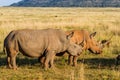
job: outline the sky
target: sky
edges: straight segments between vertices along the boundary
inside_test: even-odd
[[[0,6],[7,6],[13,3],[18,2],[23,0],[0,0]]]

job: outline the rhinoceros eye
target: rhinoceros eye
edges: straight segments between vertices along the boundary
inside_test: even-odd
[[[75,48],[76,48],[75,44],[74,47]]]
[[[95,45],[98,46],[98,44]]]

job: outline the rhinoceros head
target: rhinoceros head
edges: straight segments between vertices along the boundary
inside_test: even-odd
[[[70,44],[67,51],[70,55],[77,56],[79,56],[82,51],[82,46],[78,45],[74,43],[70,43]]]
[[[94,41],[94,35],[95,37],[96,33],[95,31],[94,33],[90,34],[90,38],[87,40],[86,47],[88,47],[88,50],[93,53],[98,54],[102,53],[102,51],[105,45],[106,46],[107,44],[108,48],[111,41],[110,40],[112,37],[108,40],[103,40],[99,42],[98,43],[95,39]]]
[[[67,35],[67,39],[69,40],[69,44],[67,50],[67,52],[71,55],[76,56],[80,55],[80,54],[82,51],[82,46],[79,45],[72,42],[70,42],[70,40],[72,37],[74,33],[75,32],[71,32],[71,33]]]

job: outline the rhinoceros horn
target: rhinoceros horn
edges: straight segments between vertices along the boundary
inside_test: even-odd
[[[102,40],[101,43],[104,48],[106,45],[108,48],[111,42],[111,38],[112,40],[113,35],[107,40]]]

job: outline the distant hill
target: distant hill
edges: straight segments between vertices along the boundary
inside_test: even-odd
[[[21,2],[11,4],[10,6],[14,6],[17,7],[15,6],[20,7],[120,7],[120,0],[24,0],[20,1]]]

